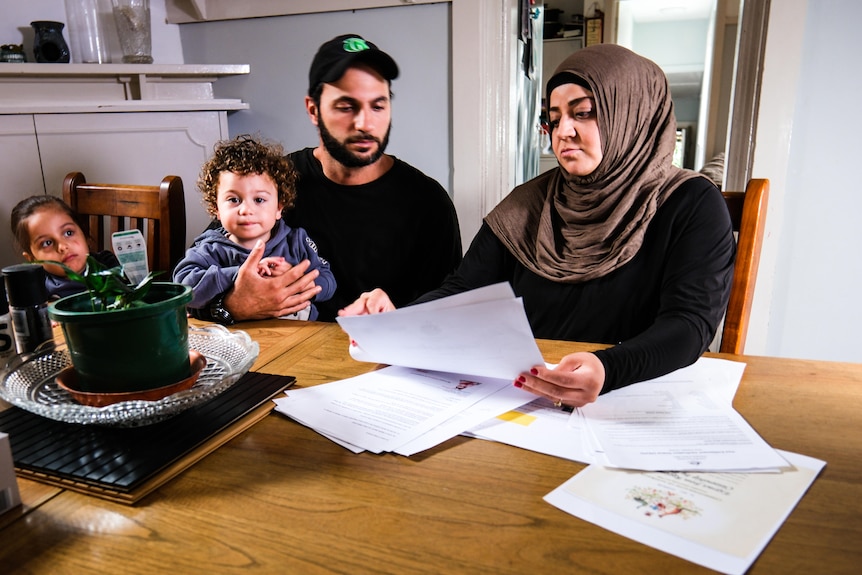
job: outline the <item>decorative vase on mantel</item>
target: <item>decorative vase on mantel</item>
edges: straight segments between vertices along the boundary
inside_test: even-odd
[[[62,34],[64,24],[60,22],[50,21],[34,21],[30,23],[35,32],[33,48],[34,56],[37,63],[68,63],[70,60],[70,55],[69,48]]]

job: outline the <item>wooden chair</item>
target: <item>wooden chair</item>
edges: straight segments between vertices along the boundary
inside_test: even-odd
[[[165,177],[160,184],[151,186],[119,184],[88,183],[81,172],[70,172],[63,182],[63,199],[78,215],[78,222],[91,242],[91,247],[100,250],[111,249],[111,233],[138,228],[146,239],[149,271],[162,271],[169,275],[185,253],[186,218],[183,184],[180,177],[171,175]],[[159,281],[170,281],[163,278]]]
[[[719,351],[723,353],[742,354],[746,340],[764,233],[769,191],[769,179],[751,179],[748,183],[745,192],[722,191],[730,213],[734,231],[738,232],[737,245],[737,252],[729,302],[724,322]]]

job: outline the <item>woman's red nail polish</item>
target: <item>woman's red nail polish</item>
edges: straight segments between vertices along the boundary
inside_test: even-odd
[[[519,381],[515,381],[514,384],[515,387],[520,388],[522,387],[522,383]]]
[[[521,383],[525,383],[526,381],[525,377],[524,376],[520,376],[519,375],[518,380]]]
[[[531,368],[530,373],[533,375],[538,375],[538,370],[535,368]]]

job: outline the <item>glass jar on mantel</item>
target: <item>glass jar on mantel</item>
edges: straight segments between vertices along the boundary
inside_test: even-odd
[[[0,47],[0,62],[9,63],[26,63],[26,57],[23,44],[5,44]]]
[[[106,5],[103,12],[100,6],[100,0],[65,0],[65,5],[68,24],[67,29],[72,55],[72,61],[78,63],[110,63],[110,58],[104,26],[104,21],[112,17]]]
[[[149,0],[112,0],[113,14],[122,50],[124,63],[132,63],[149,64],[153,63],[152,50],[150,9]]]

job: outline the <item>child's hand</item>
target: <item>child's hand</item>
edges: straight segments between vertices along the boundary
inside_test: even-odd
[[[280,276],[292,268],[283,257],[265,257],[267,258],[262,258],[258,266],[258,272],[260,276],[265,277],[269,276],[274,277]]]

